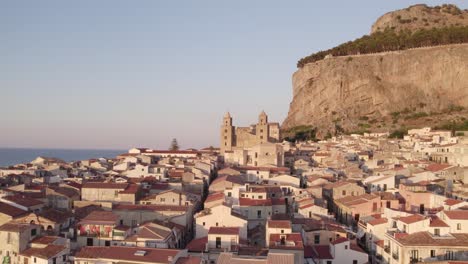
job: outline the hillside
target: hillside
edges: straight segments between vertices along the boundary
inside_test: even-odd
[[[464,17],[467,12],[448,6],[423,11],[426,7],[421,4],[406,9],[388,13],[377,20],[372,29],[373,35],[393,34],[398,39],[422,32],[435,32],[428,39],[454,39],[452,34],[463,37],[455,41],[451,41],[427,45],[400,48],[391,38],[379,38],[384,46],[396,46],[382,52],[354,52],[349,55],[345,52],[339,55],[318,57],[298,64],[299,69],[293,74],[293,96],[288,115],[282,126],[285,136],[290,136],[298,131],[302,134],[311,134],[312,129],[320,139],[333,134],[372,131],[394,131],[414,127],[427,126],[452,127],[465,124],[468,116],[468,52],[468,27],[456,25],[460,18],[460,14],[452,14],[442,10],[450,7],[451,13],[460,12]],[[407,27],[409,23],[402,23],[405,27],[392,28],[391,18],[403,17],[402,12],[406,12],[420,16],[423,12],[445,17],[456,16],[457,18],[444,23],[452,27],[436,27],[429,29],[421,29],[416,26]],[[353,42],[342,44],[352,48]],[[353,45],[361,49],[366,45]]]
[[[371,34],[379,31],[383,31],[386,29],[393,29],[396,31],[402,31],[406,30],[413,31],[423,29],[439,28],[453,26],[468,26],[468,10],[460,10],[457,6],[448,4],[440,6],[430,7],[423,4],[414,5],[407,8],[387,13],[379,18],[372,26],[371,30]]]

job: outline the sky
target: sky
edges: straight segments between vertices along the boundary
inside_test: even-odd
[[[282,122],[287,114],[292,95],[291,77],[295,70],[297,60],[319,50],[324,50],[369,33],[372,23],[384,13],[422,2],[397,0],[315,1],[246,0],[228,1],[211,0],[129,1],[108,0],[52,1],[47,0],[35,1],[12,0],[0,2],[0,147],[42,148],[125,149],[133,147],[168,148],[172,138],[176,138],[182,148],[217,146],[222,116],[229,110],[236,126],[246,126],[256,122],[261,111],[267,112],[270,121]],[[468,0],[450,1],[463,9],[468,8]],[[444,1],[425,1],[429,5],[441,5]]]

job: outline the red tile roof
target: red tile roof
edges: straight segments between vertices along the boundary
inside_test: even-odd
[[[201,237],[203,238],[199,238],[191,240],[187,246],[186,245],[186,250],[187,248],[189,252],[201,252],[205,251],[206,244],[208,243],[208,237]]]
[[[384,224],[388,222],[388,219],[386,218],[378,218],[380,219],[375,219],[368,222],[367,223],[374,226],[377,225]]]
[[[20,205],[28,208],[31,207],[39,205],[44,204],[43,202],[35,199],[29,198],[24,197],[26,196],[18,195],[12,195],[10,196],[6,196],[2,198],[9,201],[10,201],[18,205]]]
[[[224,199],[225,196],[223,192],[215,192],[217,193],[213,193],[209,195],[208,196],[205,201],[205,203],[207,203],[219,200],[224,200]]]
[[[333,257],[331,254],[329,245],[315,245],[313,246],[312,247],[312,254],[313,258],[322,259],[333,259]]]
[[[425,217],[421,215],[416,214],[414,215],[407,216],[403,217],[401,217],[397,220],[404,222],[402,223],[410,224],[418,222],[423,220],[426,219]]]
[[[105,223],[109,223],[113,224],[117,222],[119,220],[119,216],[109,211],[93,211],[83,219],[80,223],[83,224]]]
[[[446,164],[442,164],[434,163],[436,164],[432,164],[426,167],[426,170],[433,172],[437,172],[443,170],[447,168],[452,167],[452,165]]]
[[[156,205],[158,204],[142,205],[122,204],[114,204],[113,206],[113,210],[134,210],[155,211],[171,211],[182,212],[186,212],[189,207],[188,206],[174,205]]]
[[[0,213],[13,217],[13,218],[21,216],[27,214],[27,211],[20,209],[11,205],[7,204],[3,202],[0,202]]]
[[[55,256],[60,253],[66,249],[66,247],[61,245],[54,245],[50,244],[43,248],[29,248],[23,251],[22,251],[20,255],[31,257],[37,257],[45,259],[49,259]]]
[[[343,237],[340,237],[335,240],[330,243],[334,245],[342,243],[349,241],[348,239]]]
[[[127,262],[132,263],[132,262],[155,263],[172,263],[176,256],[181,250],[171,249],[143,248],[131,247],[121,247],[117,246],[107,247],[92,247],[83,247],[80,251],[76,253],[75,258],[80,259],[92,259],[111,260],[115,260],[118,262]],[[134,254],[138,251],[143,251],[146,253],[142,256]]]
[[[288,220],[269,220],[268,223],[268,228],[291,228],[291,222]]]
[[[431,216],[430,228],[431,227],[449,227],[449,225],[448,225],[442,220],[438,217],[434,215],[435,216]]]
[[[85,183],[82,187],[84,190],[84,188],[101,189],[122,189],[122,190],[126,189],[129,184],[127,183],[113,183],[109,182],[105,183],[101,182],[87,182],[89,183]]]
[[[445,199],[445,204],[449,206],[452,206],[463,202],[464,201],[452,199],[447,199],[446,201]]]
[[[468,220],[468,210],[453,210],[451,211],[443,211],[446,216],[451,219],[462,220]]]
[[[240,230],[239,227],[210,227],[208,234],[212,234],[229,235],[238,235]]]

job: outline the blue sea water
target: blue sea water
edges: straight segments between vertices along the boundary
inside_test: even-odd
[[[52,157],[62,159],[68,162],[73,161],[83,160],[93,158],[99,158],[104,157],[109,158],[113,158],[118,155],[127,152],[127,150],[102,150],[80,149],[39,149],[17,148],[0,148],[0,166],[6,166],[33,161],[37,156]]]

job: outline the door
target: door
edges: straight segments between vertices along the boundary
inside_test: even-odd
[[[93,238],[87,238],[87,246],[93,246]]]

